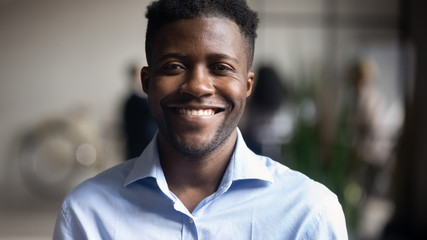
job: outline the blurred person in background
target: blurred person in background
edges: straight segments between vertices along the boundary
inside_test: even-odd
[[[294,117],[290,103],[289,94],[282,81],[273,67],[267,66],[262,66],[258,69],[256,83],[253,94],[248,102],[245,119],[242,129],[248,147],[256,153],[268,156],[278,161],[282,161],[282,155],[281,151],[282,145],[290,139],[292,132],[294,121]]]
[[[379,75],[379,70],[375,61],[370,58],[362,58],[354,66],[351,73],[350,82],[353,97],[351,105],[350,125],[353,126],[353,144],[355,149],[356,157],[358,161],[357,165],[362,183],[363,187],[367,194],[382,194],[386,193],[388,182],[382,181],[381,177],[386,177],[391,178],[391,168],[395,159],[394,149],[397,139],[398,133],[402,123],[402,111],[400,107],[395,104],[388,104],[384,95],[375,84],[375,80]]]
[[[82,183],[66,197],[58,217],[53,238],[58,239],[283,239],[348,239],[344,216],[336,195],[319,183],[267,157],[257,155],[248,148],[237,126],[252,90],[255,74],[251,71],[258,18],[244,0],[161,0],[150,3],[146,14],[148,21],[146,40],[146,54],[148,66],[142,69],[141,74],[143,89],[147,93],[150,110],[158,126],[159,130],[140,157],[120,164]]]
[[[130,89],[130,94],[126,100],[123,111],[123,132],[125,137],[126,159],[131,159],[139,156],[152,139],[157,129],[156,124],[150,113],[147,98],[142,89],[140,77],[140,67],[135,64],[131,64],[128,70],[128,77]]]

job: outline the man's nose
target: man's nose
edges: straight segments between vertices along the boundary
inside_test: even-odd
[[[209,74],[209,70],[205,68],[201,67],[195,67],[195,68],[191,70],[187,76],[185,81],[181,87],[183,93],[186,93],[192,95],[196,97],[200,97],[214,94],[215,92],[215,88],[213,84],[213,80],[211,75]]]

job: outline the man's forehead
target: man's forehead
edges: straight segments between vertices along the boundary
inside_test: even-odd
[[[233,21],[229,19],[224,17],[220,17],[212,16],[210,17],[203,16],[199,17],[178,20],[162,25],[159,29],[159,33],[163,31],[170,31],[180,26],[191,27],[187,29],[190,31],[197,27],[204,29],[206,33],[209,33],[214,35],[222,33],[230,34],[228,33],[232,32],[236,35],[243,37],[241,33],[237,24]],[[173,32],[176,35],[181,32]],[[168,32],[171,34],[172,32]]]
[[[208,18],[198,18],[179,20],[162,26],[157,35],[154,44],[153,52],[157,58],[167,54],[173,54],[178,57],[181,53],[183,56],[188,53],[180,51],[183,49],[192,50],[202,47],[205,52],[213,57],[219,57],[228,55],[231,58],[237,58],[238,52],[244,51],[243,37],[239,30],[238,26],[232,21],[225,18],[210,17]]]

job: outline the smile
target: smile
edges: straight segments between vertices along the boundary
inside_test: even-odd
[[[191,109],[181,108],[178,110],[180,114],[192,116],[213,116],[215,114],[216,110],[214,109]]]

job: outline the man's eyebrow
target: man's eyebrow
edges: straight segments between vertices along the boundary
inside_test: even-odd
[[[208,59],[227,59],[232,61],[236,63],[239,63],[239,60],[236,58],[230,56],[226,54],[216,53],[211,53],[213,54],[208,54]]]
[[[226,54],[216,53],[210,53],[212,54],[208,54],[207,59],[211,60],[220,59],[225,59],[230,60],[236,63],[239,63],[239,60]],[[155,61],[158,62],[160,62],[166,59],[171,58],[181,59],[189,56],[183,53],[168,53],[164,55],[163,55]]]
[[[162,61],[169,58],[182,58],[186,56],[185,54],[181,53],[168,53],[164,55],[157,59],[157,63],[158,61]]]

